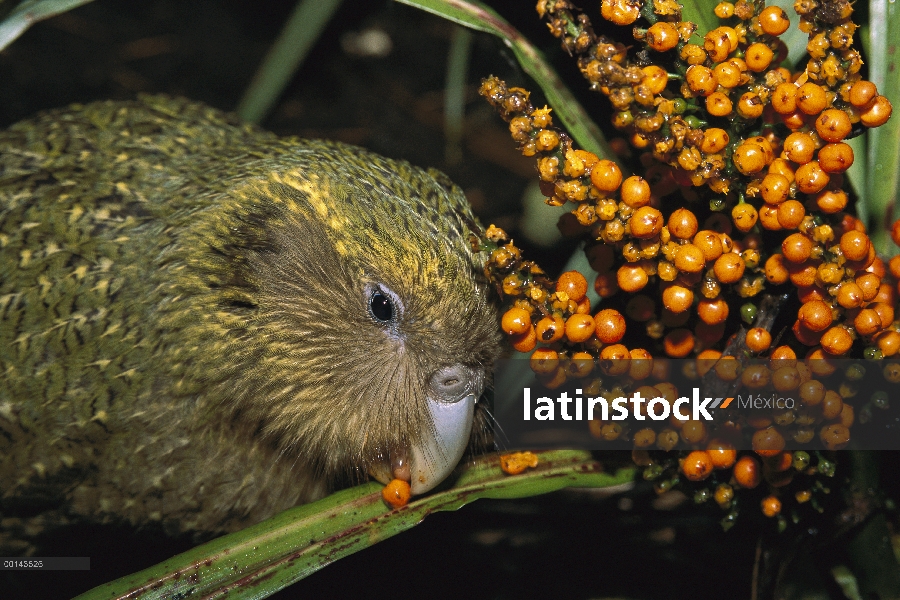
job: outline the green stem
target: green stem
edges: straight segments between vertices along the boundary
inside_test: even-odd
[[[258,123],[267,115],[297,70],[343,0],[300,0],[254,77],[239,103],[237,110],[240,117],[249,122]]]

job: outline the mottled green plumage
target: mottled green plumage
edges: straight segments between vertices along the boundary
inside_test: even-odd
[[[422,385],[443,364],[464,364],[482,374],[497,350],[496,318],[467,237],[478,228],[460,191],[442,176],[341,144],[277,138],[200,104],[148,96],[136,102],[105,102],[50,112],[0,133],[0,514],[5,518],[7,543],[37,529],[85,517],[136,523],[159,520],[170,532],[233,530],[324,493],[336,475],[364,477],[367,469],[420,438],[428,423],[422,412]],[[374,322],[366,304],[379,285],[392,291],[402,309],[395,326]]]

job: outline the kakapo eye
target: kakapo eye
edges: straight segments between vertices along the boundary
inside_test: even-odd
[[[378,285],[372,287],[369,292],[368,299],[368,309],[372,318],[381,324],[388,324],[396,322],[401,307],[397,296],[390,290],[383,286]]]

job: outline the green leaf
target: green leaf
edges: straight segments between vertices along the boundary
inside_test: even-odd
[[[342,5],[342,0],[299,0],[288,20],[257,71],[239,103],[237,112],[243,120],[254,123],[259,123],[271,109],[322,33],[336,11]]]
[[[542,53],[497,13],[480,2],[463,0],[396,0],[399,2],[437,15],[463,26],[500,37],[513,52],[523,69],[539,86],[554,110],[554,114],[581,148],[592,152],[601,157],[616,160],[616,155],[609,147],[601,131],[559,78]]]
[[[885,124],[868,132],[868,154],[865,193],[863,200],[868,210],[870,235],[879,254],[889,256],[896,253],[889,235],[890,222],[900,216],[893,209],[897,200],[900,177],[900,119],[895,115]],[[895,107],[900,106],[900,70],[896,66],[900,60],[900,49],[897,42],[900,38],[900,8],[891,0],[870,0],[869,38],[867,62],[869,69],[869,79],[877,86],[879,93],[887,97]]]
[[[623,469],[614,474],[603,472],[601,465],[586,451],[559,450],[539,452],[539,466],[519,475],[509,476],[500,471],[498,455],[482,457],[465,467],[453,487],[418,499],[399,509],[389,510],[381,497],[381,484],[370,483],[336,493],[320,501],[291,509],[255,526],[217,539],[147,569],[100,586],[78,597],[82,600],[191,597],[262,598],[274,593],[339,559],[413,527],[432,512],[456,510],[479,498],[512,499],[547,493],[566,487],[611,487],[629,483],[634,477],[634,469]]]
[[[37,22],[86,4],[93,0],[24,0],[0,21],[0,51],[5,48],[21,35],[32,25]]]
[[[682,0],[682,20],[686,21],[690,21],[698,25],[697,34],[701,37],[719,25],[719,21],[713,11],[719,0]]]

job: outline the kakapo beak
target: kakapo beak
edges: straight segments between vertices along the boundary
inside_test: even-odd
[[[473,425],[475,406],[484,387],[483,374],[462,365],[453,365],[438,370],[431,378],[425,404],[428,415],[426,429],[421,432],[414,444],[399,455],[370,466],[369,472],[377,480],[386,484],[393,478],[409,480],[412,494],[421,494],[429,491],[442,482],[454,469],[466,450]]]
[[[424,432],[421,440],[410,449],[411,494],[422,494],[432,489],[444,480],[456,466],[463,455],[468,444],[473,422],[474,408],[478,398],[475,394],[469,394],[452,403],[429,398],[427,404],[434,430]]]

